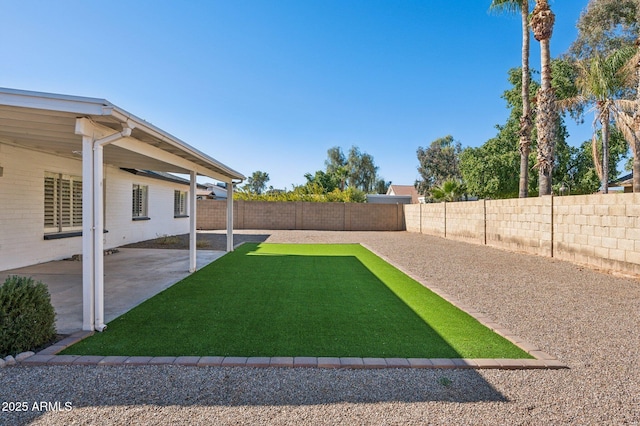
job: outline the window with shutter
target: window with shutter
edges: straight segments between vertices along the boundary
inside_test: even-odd
[[[135,221],[135,219],[148,219],[148,186],[145,185],[133,184],[132,199],[132,217]]]
[[[187,191],[182,191],[174,190],[174,217],[183,217],[187,216]]]
[[[45,233],[56,233],[81,230],[82,226],[82,182],[81,177],[49,172],[45,172],[44,179],[44,223]]]

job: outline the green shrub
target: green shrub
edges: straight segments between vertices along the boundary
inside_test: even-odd
[[[47,287],[41,282],[36,282],[30,277],[9,276],[0,288],[0,358],[9,354],[14,355],[18,353],[35,349],[51,341],[56,336],[55,323],[55,314]]]

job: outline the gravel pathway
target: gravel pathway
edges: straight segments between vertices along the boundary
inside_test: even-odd
[[[640,424],[640,280],[604,274],[569,263],[404,232],[239,231],[250,241],[252,235],[268,236],[267,242],[362,242],[409,271],[483,313],[567,364],[567,370],[361,370],[209,368],[171,366],[119,367],[50,366],[44,367],[8,367],[0,370],[0,425],[30,424],[45,425],[74,424],[314,424],[432,424],[515,425],[564,424],[599,425]],[[49,401],[49,411],[34,410],[34,402]],[[12,402],[27,402],[27,412],[16,412]],[[71,409],[65,412],[65,402]]]

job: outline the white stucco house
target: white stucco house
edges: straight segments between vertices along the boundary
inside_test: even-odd
[[[98,99],[0,88],[0,271],[68,257],[81,252],[83,265],[83,330],[100,330],[104,328],[103,303],[104,250],[164,235],[191,233],[189,270],[195,270],[196,260],[195,219],[196,177],[200,175],[232,184],[243,181],[243,175],[164,131],[103,99]],[[227,250],[233,250],[233,201],[227,204]],[[178,180],[157,178],[164,173],[176,173],[190,175],[188,185]],[[134,170],[154,171],[159,173],[135,173]]]

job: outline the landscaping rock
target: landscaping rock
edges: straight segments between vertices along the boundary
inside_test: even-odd
[[[0,368],[4,368],[6,364],[6,361],[4,359],[0,358]]]
[[[11,366],[16,364],[16,361],[13,356],[9,355],[7,356],[6,356],[4,360],[6,364],[6,366]]]
[[[17,355],[16,356],[15,358],[16,362],[20,362],[34,355],[34,352],[30,351],[26,351],[28,352],[23,352]]]

